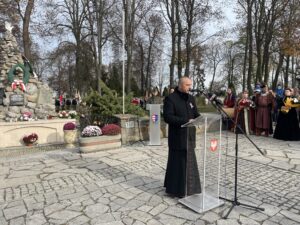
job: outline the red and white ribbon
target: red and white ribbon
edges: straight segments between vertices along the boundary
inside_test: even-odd
[[[11,85],[12,89],[14,90],[18,88],[20,88],[24,93],[26,90],[26,89],[25,85],[22,80],[14,80],[14,81]]]

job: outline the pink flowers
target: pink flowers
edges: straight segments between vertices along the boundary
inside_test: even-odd
[[[121,129],[120,126],[119,126],[115,124],[109,124],[105,125],[102,129],[103,136],[104,135],[117,135],[121,133]]]
[[[91,137],[105,135],[117,135],[121,133],[121,129],[118,125],[112,124],[108,124],[101,128],[98,126],[91,126],[91,125],[84,128],[81,134],[82,137]]]
[[[60,112],[58,116],[60,117],[58,118],[68,118],[69,117],[69,113],[65,111],[61,111],[63,112]]]
[[[69,123],[65,123],[63,128],[64,132],[66,130],[75,130],[76,128],[76,124],[72,122],[67,122]]]
[[[28,121],[33,120],[32,117],[32,113],[30,112],[24,112],[20,118],[21,121]]]
[[[91,137],[98,136],[102,135],[102,133],[101,129],[97,126],[88,126],[84,128],[81,134],[82,137]]]

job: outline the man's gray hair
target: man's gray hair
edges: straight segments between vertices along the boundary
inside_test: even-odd
[[[184,76],[180,78],[178,82],[178,86],[180,86],[184,81],[188,79],[191,80],[189,77]]]

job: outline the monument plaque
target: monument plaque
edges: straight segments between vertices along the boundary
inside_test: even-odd
[[[23,106],[24,104],[24,95],[22,94],[11,94],[10,97],[10,106]]]
[[[37,105],[48,103],[46,104],[54,104],[54,100],[53,99],[52,94],[49,90],[42,86],[41,85],[39,92],[38,98],[37,101]]]

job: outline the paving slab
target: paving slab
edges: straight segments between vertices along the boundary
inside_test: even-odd
[[[227,201],[224,206],[199,214],[187,208],[179,203],[177,198],[167,195],[163,186],[165,169],[168,156],[167,139],[162,139],[162,146],[145,146],[138,144],[117,149],[81,155],[75,151],[64,150],[44,152],[12,157],[0,158],[0,224],[24,224],[28,225],[51,224],[106,224],[155,225],[166,224],[175,225],[179,224],[194,225],[247,225],[300,224],[300,167],[299,163],[300,155],[300,142],[285,142],[263,137],[250,136],[266,155],[262,156],[249,141],[240,135],[239,139],[238,198],[241,202],[266,209],[261,212],[239,206],[234,207],[227,220],[222,218],[231,206]],[[234,195],[235,134],[223,134],[223,154],[221,163],[222,167],[220,179],[220,195],[232,199]],[[213,176],[213,170],[209,170],[208,177]]]

